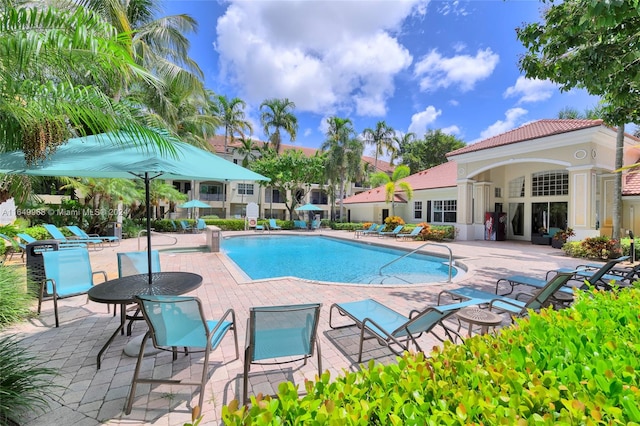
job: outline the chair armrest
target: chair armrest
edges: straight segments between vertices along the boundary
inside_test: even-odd
[[[105,271],[94,271],[93,273],[92,271],[92,276],[94,276],[98,274],[101,274],[103,276],[104,282],[108,281],[107,275]],[[93,281],[92,284],[94,284]]]

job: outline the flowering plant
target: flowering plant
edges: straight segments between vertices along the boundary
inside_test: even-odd
[[[557,240],[561,240],[565,242],[571,237],[575,235],[575,233],[572,228],[566,228],[566,229],[556,232],[553,238]]]

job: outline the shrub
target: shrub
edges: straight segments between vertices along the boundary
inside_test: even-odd
[[[580,242],[569,242],[563,245],[562,249],[569,255],[575,257],[596,259],[600,259],[604,260],[618,257],[622,255],[620,248],[616,247],[617,243],[616,240],[613,240],[606,236],[600,236],[587,238]]]
[[[23,320],[31,315],[30,306],[34,297],[28,292],[26,282],[26,275],[21,267],[5,266],[0,266],[0,329],[10,324]]]
[[[405,222],[401,217],[397,216],[388,216],[384,221],[385,225],[386,223],[385,231],[388,230],[392,230],[396,227],[400,225],[405,225]]]
[[[640,302],[640,292],[634,289],[621,291],[578,293],[574,307],[558,311],[548,309],[516,322],[517,326],[503,328],[499,334],[475,336],[458,345],[446,342],[442,348],[435,347],[429,357],[407,353],[393,364],[382,366],[372,361],[357,372],[346,371],[332,381],[328,371],[314,381],[304,381],[306,395],[300,396],[292,383],[286,382],[279,386],[277,398],[254,396],[250,407],[239,407],[236,400],[223,407],[222,418],[225,425],[308,424],[323,425],[338,424],[389,425],[422,424],[436,425],[497,424],[639,424],[640,414],[637,403],[640,397],[640,360],[638,356],[640,320],[636,308]]]
[[[27,353],[15,336],[7,335],[0,337],[0,388],[0,424],[18,424],[19,417],[28,410],[45,409],[48,405],[49,397],[58,386],[52,383],[52,377],[57,374],[56,370],[39,366],[40,362],[33,356]]]

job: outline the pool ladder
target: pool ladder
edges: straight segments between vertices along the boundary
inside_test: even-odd
[[[421,245],[417,248],[408,253],[405,254],[391,261],[379,268],[378,274],[382,277],[382,270],[388,266],[409,256],[415,253],[424,247],[430,245],[441,246],[447,249],[449,253],[448,283],[452,283],[453,259],[452,250],[448,246],[444,244],[431,242],[426,243]],[[396,278],[409,282],[399,277]]]

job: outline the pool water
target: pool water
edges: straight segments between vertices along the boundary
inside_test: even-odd
[[[224,253],[243,270],[248,277],[254,280],[287,276],[293,276],[304,279],[341,283],[384,284],[406,284],[438,282],[446,282],[449,277],[448,259],[415,253],[384,268],[381,275],[378,270],[384,265],[406,254],[406,251],[320,236],[272,235],[268,236],[229,237],[222,240],[221,248]],[[454,266],[452,276],[458,272]]]

